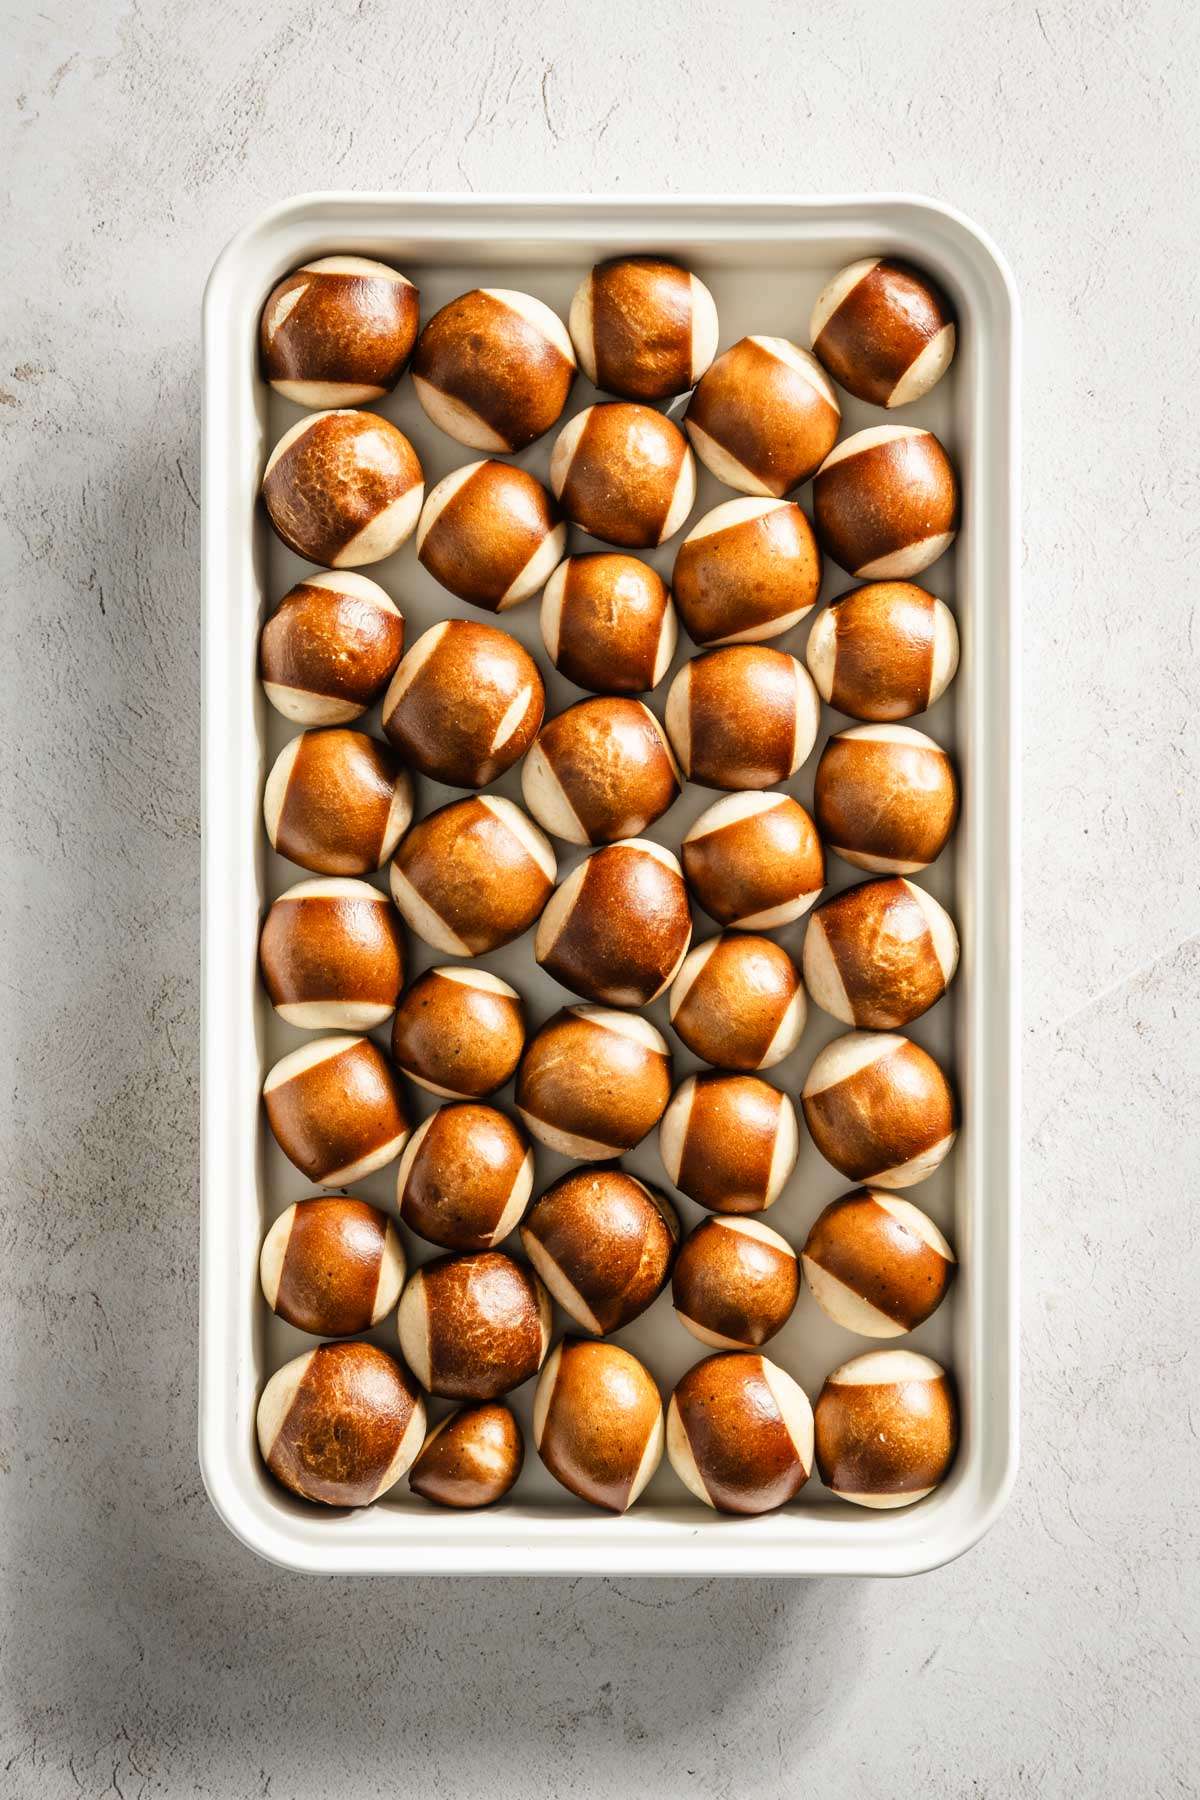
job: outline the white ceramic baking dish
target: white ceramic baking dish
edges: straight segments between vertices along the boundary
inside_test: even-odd
[[[1017,1449],[1017,629],[1015,578],[1017,305],[1005,265],[983,234],[950,208],[902,195],[819,199],[543,198],[319,194],[284,202],[234,239],[215,265],[204,302],[204,983],[200,1462],[211,1499],[230,1529],[259,1553],[290,1568],[331,1573],[532,1573],[680,1575],[907,1574],[946,1562],[972,1545],[998,1515],[1014,1479]],[[655,248],[696,267],[716,295],[724,344],[751,330],[806,338],[806,319],[818,288],[835,268],[867,252],[905,253],[932,272],[955,299],[962,326],[953,372],[903,418],[937,430],[959,462],[965,521],[955,549],[922,578],[957,609],[963,639],[960,676],[922,725],[956,752],[963,779],[964,811],[954,842],[925,879],[958,919],[964,954],[956,987],[911,1033],[955,1068],[966,1121],[953,1157],[913,1195],[954,1239],[962,1266],[950,1300],[909,1340],[955,1370],[962,1409],[962,1445],[950,1479],[929,1499],[907,1510],[873,1513],[835,1501],[814,1476],[794,1506],[756,1520],[723,1519],[690,1499],[665,1463],[640,1503],[622,1519],[596,1513],[557,1489],[530,1450],[517,1493],[497,1510],[452,1515],[413,1498],[403,1481],[388,1499],[362,1512],[332,1513],[291,1501],[265,1474],[255,1449],[254,1408],[266,1374],[313,1341],[268,1316],[257,1288],[257,1250],[269,1219],[310,1189],[268,1138],[258,1100],[264,1068],[302,1035],[276,1021],[256,982],[256,939],[265,904],[304,873],[269,853],[259,821],[265,767],[293,730],[265,706],[255,676],[259,623],[304,567],[275,540],[255,502],[265,453],[298,412],[268,394],[256,368],[256,324],[264,297],[280,275],[313,256],[345,249],[388,259],[420,284],[423,318],[455,293],[482,283],[533,290],[564,315],[575,283],[599,256]],[[805,1294],[770,1351],[815,1397],[825,1372],[870,1345],[831,1324]],[[676,1322],[665,1294],[620,1337],[648,1362],[666,1392],[702,1350]],[[817,1211],[846,1186],[803,1136],[801,1162],[770,1220],[798,1245]],[[401,601],[413,639],[438,616],[467,612],[421,571],[411,545],[371,572]],[[407,382],[380,408],[413,436],[430,482],[472,456],[425,422]],[[535,967],[527,938],[490,962],[521,988],[538,1023],[568,998]],[[770,1076],[795,1096],[817,1048],[842,1028],[814,1010],[799,1050]],[[689,791],[654,834],[674,843],[713,794]],[[544,664],[535,601],[504,616]],[[626,1161],[649,1179],[663,1180],[652,1138]],[[356,1190],[391,1205],[394,1166]],[[550,670],[548,712],[580,696]],[[845,398],[846,431],[884,416]],[[791,787],[809,801],[816,752]],[[705,476],[697,508],[729,496]],[[544,473],[547,441],[517,459]],[[549,1155],[539,1161],[539,1186],[566,1166]],[[822,598],[852,584],[830,567]],[[780,642],[802,654],[808,621]],[[833,888],[858,877],[831,858]],[[514,1397],[529,1440],[530,1393]],[[424,783],[425,807],[451,796]],[[436,959],[414,941],[415,970]],[[674,545],[652,558],[669,573]],[[571,409],[593,397],[581,380]],[[520,797],[514,770],[500,789]],[[798,951],[803,923],[783,940]],[[414,1261],[433,1252],[410,1238]],[[678,1053],[678,1075],[696,1065]]]

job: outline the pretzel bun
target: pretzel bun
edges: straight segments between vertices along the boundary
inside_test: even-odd
[[[460,296],[439,310],[423,328],[413,357],[412,380],[419,402],[432,422],[461,444],[491,453],[509,454],[524,448],[551,427],[562,413],[577,368],[569,334],[558,317],[541,301],[528,294],[509,289],[478,288]]]
[[[407,1268],[399,1234],[385,1213],[357,1198],[329,1196],[303,1200],[288,1207],[272,1224],[262,1244],[259,1267],[262,1291],[270,1309],[296,1328],[325,1337],[346,1337],[375,1327],[397,1303]]]
[[[553,889],[558,866],[548,840],[518,807],[504,797],[483,795],[450,803],[427,816],[406,836],[391,866],[391,893],[401,915],[422,940],[443,953],[475,957],[520,937],[538,918]]]
[[[486,1251],[471,1255],[443,1256],[425,1264],[412,1275],[401,1296],[398,1315],[400,1342],[406,1360],[424,1389],[450,1399],[491,1400],[523,1383],[541,1367],[549,1344],[552,1311],[549,1296],[536,1273],[499,1251]]]
[[[342,409],[311,414],[290,428],[277,443],[267,463],[261,490],[274,529],[286,546],[305,559],[331,569],[346,569],[374,563],[393,554],[412,534],[420,514],[424,492],[423,470],[411,443],[392,423],[373,413]]]
[[[541,726],[546,692],[536,664],[521,644],[500,629],[474,620],[445,620],[426,631],[404,657],[385,696],[382,709],[382,729],[409,765],[433,780],[471,789],[487,786],[524,755]]]
[[[435,579],[457,597],[497,614],[532,596],[544,584],[564,554],[567,529],[543,484],[527,471],[492,459],[469,464],[444,477],[429,494],[417,527],[416,544],[419,560]]]
[[[689,390],[709,366],[716,352],[719,329],[716,308],[708,288],[692,273],[658,257],[630,255],[597,264],[576,290],[567,320],[580,365],[589,380],[603,390],[631,400],[657,401]]]
[[[682,864],[689,888],[700,905],[721,924],[751,930],[773,930],[800,917],[812,905],[825,882],[824,855],[816,829],[804,808],[789,795],[748,791],[730,794],[712,804],[692,825],[682,841]]]
[[[810,336],[815,354],[838,383],[857,398],[889,409],[925,396],[943,375],[954,355],[956,338],[953,310],[930,278],[907,264],[890,258],[868,257],[841,270],[819,295],[810,320]]]
[[[567,557],[553,573],[543,592],[540,619],[543,641],[553,664],[575,685],[602,693],[636,694],[656,687],[669,667],[677,644],[677,620],[667,587],[656,571],[636,558],[616,552],[599,552]]]
[[[822,1482],[842,1499],[875,1509],[903,1507],[925,1497],[946,1476],[958,1444],[957,1408],[953,1386],[945,1372],[934,1360],[907,1349],[869,1351],[836,1368],[827,1378],[815,1408],[815,1451]]]
[[[522,791],[529,810],[547,831],[573,844],[598,844],[637,836],[668,810],[680,793],[680,775],[664,729],[643,702],[628,697],[604,696],[579,701],[545,723],[522,768]]]
[[[892,424],[864,429],[836,445],[813,478],[814,523],[823,551],[849,573],[862,579],[908,580],[930,566],[946,551],[956,534],[959,521],[959,484],[954,469],[940,441],[926,429]]]
[[[263,629],[260,640],[260,674],[265,695],[273,707],[290,720],[303,725],[341,725],[360,717],[384,689],[403,651],[405,627],[402,613],[378,584],[355,572],[322,570],[305,577],[286,594]]]
[[[717,479],[745,494],[781,498],[809,478],[834,446],[841,420],[840,406],[828,377],[815,356],[784,338],[753,335],[741,339],[717,358],[700,381],[689,402],[685,418],[687,432],[697,456]]]
[[[706,1072],[688,1077],[676,1091],[662,1119],[659,1134],[660,1156],[669,1178],[685,1195],[711,1210],[729,1214],[757,1213],[773,1205],[794,1168],[798,1152],[798,1129],[794,1108],[786,1096],[755,1075]]]
[[[299,405],[317,408],[356,407],[381,397],[397,384],[409,358],[418,329],[419,299],[418,289],[400,272],[378,261],[351,255],[333,255],[306,263],[275,286],[265,304],[259,329],[263,373],[276,393]]]
[[[622,1170],[600,1165],[571,1172],[552,1185],[534,1203],[520,1229],[523,1248],[553,1297],[577,1325],[599,1336],[613,1332],[646,1310],[666,1284],[680,1233],[678,1214],[661,1192]]]
[[[425,1429],[425,1408],[412,1377],[398,1360],[368,1342],[325,1343],[301,1354],[275,1373],[266,1384],[257,1409],[257,1435],[261,1454],[273,1477],[304,1499],[336,1507],[368,1506],[403,1475],[420,1449]]]
[[[803,619],[817,601],[822,573],[821,555],[809,521],[798,505],[781,499],[743,498],[723,502],[702,517],[683,540],[675,560],[672,585],[677,612],[692,640],[702,648],[735,643],[752,643],[779,636]]]
[[[952,681],[959,662],[959,638],[954,616],[942,601],[909,581],[872,582],[849,592],[816,615],[806,647],[807,664],[822,698],[842,712],[866,721],[885,722],[903,720],[932,706]]]
[[[629,839],[594,851],[560,884],[544,910],[535,939],[536,961],[566,987],[586,998],[617,1006],[641,1006],[658,997],[673,981],[691,942],[691,916],[685,884],[677,859],[661,845],[644,839]]]
[[[622,1514],[637,1500],[661,1459],[663,1444],[663,1405],[653,1378],[634,1355],[610,1342],[565,1338],[556,1346],[539,1377],[534,1403],[535,1444],[546,1468],[570,1492],[592,1504]]]
[[[768,788],[791,777],[807,758],[816,740],[820,710],[813,682],[796,658],[761,644],[733,645],[701,655],[684,664],[670,685],[665,712],[666,727],[679,765],[687,777],[706,786],[732,790]]]
[[[696,477],[693,455],[680,429],[662,414],[646,406],[625,402],[595,404],[570,420],[559,433],[552,453],[550,475],[552,488],[569,520],[603,541],[630,549],[658,546],[680,529],[694,502]]]
[[[409,1473],[409,1488],[416,1494],[439,1505],[457,1508],[475,1508],[493,1504],[508,1493],[520,1475],[524,1454],[523,1434],[510,1409],[501,1402],[483,1402],[459,1408],[435,1425],[429,1433]]]
[[[901,877],[884,877],[859,884],[820,904],[811,914],[803,952],[804,981],[815,1003],[846,1024],[878,1030],[893,1030],[919,1017],[944,994],[955,973],[959,954],[958,936],[950,916],[926,890]]]
[[[820,1153],[848,1179],[888,1189],[906,1189],[931,1175],[953,1146],[958,1123],[955,1099],[943,1071],[928,1053],[903,1036],[857,1030],[834,1040],[817,1055],[800,1095],[808,1129]]]
[[[503,1240],[517,1225],[530,1199],[534,1174],[534,1156],[524,1132],[504,1114],[489,1106],[462,1102],[441,1107],[416,1129],[402,1153],[397,1179],[397,1205],[402,1222],[426,1240],[447,1249],[463,1251],[490,1249]]]
[[[958,785],[950,758],[930,737],[906,725],[883,724],[856,726],[829,738],[819,760],[814,781],[814,813],[825,844],[848,863],[873,872],[903,875],[923,870],[939,856],[953,829],[958,815]]]
[[[956,1266],[952,1249],[931,1219],[913,1203],[894,1194],[862,1187],[826,1206],[812,1226],[802,1252],[802,1267],[815,1301],[834,1322],[861,1335],[876,1338],[896,1337],[914,1329],[934,1312],[945,1296]]]
[[[333,1036],[311,1040],[276,1062],[268,1073],[263,1090],[268,1122],[283,1153],[313,1182],[326,1187],[346,1187],[390,1162],[402,1149],[408,1137],[408,1119],[399,1082],[388,1060],[373,1042],[365,1037]]]
[[[760,1353],[733,1351],[706,1357],[687,1372],[675,1388],[667,1412],[667,1453],[673,1468],[688,1490],[705,1504],[725,1513],[753,1515],[771,1511],[793,1499],[808,1479],[813,1461],[813,1413],[806,1395],[790,1376]]]
[[[306,1029],[366,1030],[383,1022],[393,1011],[404,980],[404,947],[399,922],[386,895],[364,881],[327,877],[296,884],[273,902],[260,935],[259,958],[263,979],[276,1012],[285,1022]]]
[[[714,1349],[756,1349],[775,1335],[789,1319],[799,1292],[799,1268],[795,1252],[779,1234],[755,1218],[714,1216],[701,1221],[681,1246],[672,1280],[673,1305],[680,1321],[697,1340]]]
[[[321,875],[358,876],[378,869],[391,854],[412,818],[413,794],[410,777],[389,748],[365,733],[339,728],[305,731],[285,744],[271,770],[264,789],[264,821],[269,841],[281,856]]]
[[[475,1098],[494,1092],[513,1075],[525,1041],[523,1005],[517,992],[497,976],[479,968],[452,966],[431,969],[422,974],[401,998],[392,1025],[392,1056],[398,1067],[422,1088],[446,1098]]]
[[[565,1008],[550,1019],[528,1043],[517,1074],[516,1104],[533,1137],[550,1149],[579,1160],[607,1161],[632,1148],[657,1124],[671,1095],[671,1057],[664,1039],[650,1021],[636,1014],[582,1004]]]
[[[774,1066],[796,1049],[806,1022],[807,1006],[799,972],[786,950],[768,938],[751,934],[727,933],[692,948],[672,984],[669,1004],[671,1024],[685,1045],[695,1054],[717,1067],[750,1072]]]

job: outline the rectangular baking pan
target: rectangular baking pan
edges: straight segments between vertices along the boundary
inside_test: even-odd
[[[216,263],[204,298],[204,877],[200,1463],[212,1502],[230,1529],[257,1553],[292,1569],[339,1574],[468,1573],[700,1575],[909,1574],[945,1563],[971,1546],[998,1516],[1013,1482],[1017,1455],[1017,630],[1017,304],[1008,271],[985,235],[949,207],[912,197],[709,199],[508,198],[329,194],[305,195],[274,208],[234,239]],[[720,1518],[687,1496],[665,1462],[639,1505],[619,1519],[571,1500],[543,1471],[531,1446],[529,1392],[515,1396],[529,1446],[519,1494],[495,1510],[452,1515],[412,1498],[404,1483],[375,1508],[339,1515],[293,1501],[266,1476],[255,1449],[254,1408],[267,1374],[314,1341],[269,1316],[257,1289],[257,1252],[268,1222],[309,1187],[269,1141],[258,1100],[264,1070],[302,1035],[276,1021],[256,981],[256,934],[269,899],[304,874],[270,853],[261,828],[261,789],[269,761],[295,729],[266,708],[255,675],[260,621],[305,567],[274,539],[255,501],[265,454],[299,412],[268,394],[257,369],[256,326],[263,299],[280,275],[316,255],[349,250],[389,260],[420,284],[423,318],[457,292],[479,284],[530,289],[565,315],[573,287],[599,257],[655,249],[695,267],[716,294],[724,345],[753,330],[803,341],[811,300],[834,269],[865,253],[902,253],[927,268],[951,294],[960,316],[960,349],[949,376],[902,416],[941,435],[962,472],[964,526],[953,550],[921,579],[956,608],[963,642],[959,678],[928,716],[915,721],[955,752],[963,779],[964,811],[953,843],[923,880],[954,914],[962,936],[962,970],[952,991],[911,1033],[955,1069],[965,1125],[948,1165],[912,1194],[953,1238],[961,1267],[949,1301],[907,1342],[945,1361],[957,1375],[963,1440],[951,1477],[931,1498],[907,1510],[875,1513],[834,1501],[814,1475],[794,1506],[754,1520]],[[806,1294],[769,1352],[816,1397],[825,1372],[870,1344],[832,1325]],[[620,1337],[649,1363],[665,1394],[699,1353],[662,1297]],[[419,569],[411,546],[372,570],[406,611],[410,642],[440,615],[469,613]],[[798,1245],[817,1211],[846,1186],[803,1136],[801,1162],[770,1220]],[[413,436],[430,482],[472,456],[423,420],[408,382],[379,407]],[[521,942],[492,963],[525,993],[535,1025],[565,1001]],[[813,1009],[800,1049],[770,1076],[795,1097],[817,1048],[843,1028]],[[695,789],[675,807],[661,836],[675,842],[713,794]],[[545,668],[535,601],[504,616]],[[393,1206],[395,1165],[355,1190]],[[662,1181],[652,1138],[626,1162],[646,1178]],[[550,669],[548,713],[580,696]],[[846,432],[881,417],[843,395]],[[730,496],[702,474],[699,511]],[[809,803],[815,753],[790,789]],[[518,459],[544,475],[549,439]],[[831,889],[860,877],[831,858]],[[830,567],[822,599],[852,584]],[[780,642],[802,655],[808,621]],[[413,973],[437,959],[413,940]],[[565,1165],[539,1157],[539,1186]],[[669,576],[674,544],[650,558]],[[425,808],[451,796],[423,783]],[[581,377],[571,409],[592,398]],[[841,724],[826,710],[820,739]],[[783,940],[798,953],[804,924]],[[500,788],[520,798],[514,770]],[[697,1065],[677,1053],[677,1078]],[[415,1261],[433,1252],[409,1237]],[[392,1321],[375,1335],[394,1344]]]

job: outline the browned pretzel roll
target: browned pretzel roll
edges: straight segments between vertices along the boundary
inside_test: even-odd
[[[404,947],[399,922],[386,895],[363,881],[327,877],[295,884],[272,904],[262,930],[259,953],[262,976],[275,1009],[284,1022],[307,1029],[366,1030],[384,1021],[394,1009],[404,978]]]
[[[648,1004],[669,986],[686,954],[691,939],[691,914],[682,873],[675,857],[661,845],[642,839],[631,839],[596,850],[563,881],[546,906],[535,939],[535,959],[558,981],[583,997],[612,1005],[635,1006]]]
[[[667,1449],[670,1462],[682,1482],[700,1501],[723,1512],[747,1515],[766,1513],[793,1499],[810,1476],[813,1458],[813,1413],[805,1393],[788,1374],[761,1354],[734,1351],[711,1356],[696,1364],[677,1384],[667,1413]]]
[[[365,1331],[379,1323],[397,1303],[407,1267],[399,1234],[385,1213],[357,1198],[328,1196],[303,1200],[287,1208],[268,1230],[260,1254],[260,1283],[269,1308],[288,1323],[318,1336],[341,1337]]]
[[[794,1308],[799,1290],[799,1272],[796,1254],[779,1234],[755,1218],[717,1216],[702,1220],[681,1247],[672,1279],[673,1304],[678,1318],[692,1335],[712,1349],[759,1348],[782,1328]]]
[[[926,1051],[902,1036],[857,1030],[835,1040],[818,1053],[800,1095],[807,1124],[817,1148],[846,1178],[889,1189],[908,1188],[931,1175],[953,1146],[958,1120],[954,1096],[942,1069]]]
[[[284,716],[303,725],[345,724],[363,715],[388,682],[404,649],[404,617],[382,588],[368,578],[352,571],[316,571],[292,587],[264,627],[260,641],[260,673],[266,698]]]
[[[533,1186],[534,1156],[525,1134],[507,1116],[492,1107],[464,1102],[443,1106],[415,1130],[402,1155],[397,1176],[397,1200],[401,1221],[423,1238],[446,1249],[465,1251],[492,1248],[513,1230],[525,1211]]]
[[[334,255],[306,263],[278,284],[268,298],[261,317],[260,342],[263,371],[271,386],[285,398],[303,406],[318,408],[354,407],[381,397],[398,383],[412,350],[419,321],[419,290],[400,272],[378,261],[351,255]]]
[[[688,405],[685,424],[696,455],[719,481],[746,494],[782,497],[808,479],[833,447],[840,424],[840,408],[830,381],[815,356],[784,338],[758,335],[743,338],[719,356],[700,381]]]
[[[391,893],[401,914],[421,939],[443,953],[478,956],[518,937],[535,922],[552,892],[558,866],[547,838],[517,806],[500,796],[478,796],[448,804],[421,821],[402,843],[391,868]]]
[[[767,1209],[776,1201],[797,1160],[798,1130],[794,1108],[786,1096],[756,1076],[707,1072],[687,1078],[676,1091],[661,1121],[659,1140],[660,1157],[671,1181],[690,1198],[713,1211],[731,1214],[754,1213]]]
[[[408,1118],[396,1073],[378,1047],[366,1037],[331,1036],[311,1041],[277,1061],[267,1075],[263,1090],[269,1125],[282,1151],[311,1181],[327,1187],[345,1187],[383,1166],[399,1154],[408,1136]]]
[[[859,399],[891,409],[927,395],[949,366],[955,351],[956,334],[953,313],[948,301],[927,275],[896,259],[869,257],[843,268],[820,293],[809,322],[813,351],[838,383]]]
[[[666,1284],[680,1233],[678,1216],[664,1194],[622,1170],[601,1166],[574,1171],[553,1184],[533,1205],[520,1229],[525,1252],[550,1292],[575,1323],[598,1336],[613,1332],[646,1310]]]
[[[545,304],[525,292],[480,287],[458,297],[439,310],[422,330],[412,362],[413,387],[424,410],[432,422],[461,444],[493,454],[519,451],[550,428],[562,414],[576,370],[575,355],[565,326]]]
[[[274,1374],[266,1384],[257,1410],[257,1437],[263,1459],[275,1479],[302,1498],[332,1506],[356,1507],[370,1504],[404,1474],[423,1443],[426,1410],[412,1377],[398,1360],[370,1343],[349,1342],[322,1345],[299,1355]]]
[[[600,540],[632,549],[660,544],[679,530],[691,509],[696,492],[694,458],[680,429],[667,418],[649,407],[622,401],[591,406],[566,424],[556,440],[551,459],[550,482],[568,518]]]
[[[631,400],[652,401],[665,399],[690,389],[709,366],[716,352],[719,329],[715,305],[708,289],[693,273],[661,258],[643,255],[617,258],[596,265],[574,293],[568,323],[579,361],[588,379],[602,389]]]
[[[264,791],[264,823],[272,847],[289,860],[320,874],[356,876],[378,869],[391,855],[412,817],[413,797],[411,778],[388,747],[364,733],[340,728],[305,731],[284,746],[271,770]]]
[[[814,519],[822,550],[844,569],[862,579],[910,579],[936,561],[952,543],[960,521],[958,477],[942,445],[930,431],[912,426],[886,425],[864,429],[836,445],[817,472],[813,486]]]
[[[895,1030],[920,1016],[942,996],[956,972],[959,950],[957,932],[948,914],[927,891],[901,877],[884,877],[849,888],[814,909],[808,926],[803,955],[804,978],[810,995],[819,1006],[846,1024],[878,1030]]]
[[[546,830],[572,844],[597,844],[637,836],[666,812],[680,794],[680,775],[664,729],[645,705],[629,697],[603,696],[580,701],[545,723],[522,768],[522,791],[529,810]]]
[[[508,1407],[500,1402],[486,1402],[461,1407],[432,1427],[409,1473],[409,1486],[414,1493],[437,1504],[457,1508],[475,1508],[493,1504],[510,1491],[521,1471],[525,1446],[520,1428]]]
[[[705,811],[690,828],[682,843],[682,864],[689,887],[700,905],[721,924],[754,930],[773,930],[798,918],[812,905],[826,880],[821,842],[806,810],[787,794],[745,792],[727,795]]]
[[[906,725],[883,724],[853,727],[830,738],[822,751],[814,781],[814,810],[824,843],[845,861],[869,871],[902,875],[921,871],[939,856],[954,827],[958,811],[958,785],[948,753],[926,735]]]
[[[911,1202],[893,1194],[862,1187],[825,1207],[814,1223],[802,1252],[803,1269],[815,1301],[834,1322],[867,1337],[897,1337],[916,1328],[938,1308],[956,1269],[952,1249],[931,1219]]]
[[[740,933],[726,933],[691,949],[672,985],[669,1004],[671,1023],[686,1047],[716,1067],[752,1072],[773,1066],[794,1051],[805,1026],[807,1007],[799,972],[787,951],[767,937]]]
[[[634,1355],[612,1343],[565,1338],[555,1347],[539,1379],[534,1401],[534,1436],[539,1455],[550,1473],[573,1494],[599,1507],[622,1514],[637,1500],[661,1459],[663,1443],[663,1405],[653,1378]]]
[[[732,790],[768,788],[789,778],[807,758],[815,742],[819,721],[819,704],[812,680],[794,657],[760,644],[733,645],[692,659],[679,670],[668,692],[664,721],[683,774],[704,785]]]
[[[947,1475],[959,1441],[954,1387],[945,1372],[934,1360],[909,1350],[868,1351],[835,1369],[827,1378],[815,1408],[815,1450],[821,1480],[842,1499],[871,1508],[897,1508],[924,1498]]]
[[[522,469],[492,459],[469,464],[444,477],[429,494],[417,527],[416,546],[420,562],[441,585],[460,598],[497,614],[532,596],[544,584],[564,554],[567,530],[550,495],[534,476]]]
[[[264,473],[262,493],[272,523],[281,540],[298,555],[330,569],[353,568],[383,560],[400,547],[415,529],[424,497],[423,470],[411,443],[392,423],[373,413],[349,410],[316,412],[290,428],[274,447]]]
[[[540,1369],[549,1344],[552,1305],[543,1284],[532,1270],[499,1251],[485,1251],[473,1255],[443,1256],[425,1264],[410,1277],[401,1297],[398,1315],[400,1342],[406,1360],[424,1389],[446,1398],[491,1400],[513,1389]]]
[[[911,582],[871,582],[846,594],[815,617],[806,648],[807,664],[822,698],[842,712],[867,721],[897,721],[926,710],[943,694],[958,669],[959,639],[953,615],[943,602]]]
[[[400,999],[392,1024],[392,1056],[400,1069],[426,1090],[447,1098],[475,1098],[494,1092],[513,1075],[525,1042],[524,1012],[519,994],[491,972],[470,967],[452,966],[425,971]]]
[[[614,551],[567,557],[552,574],[543,594],[540,619],[543,640],[553,664],[576,685],[602,693],[636,694],[656,687],[668,669],[677,644],[677,620],[667,587],[656,571],[637,559]]]
[[[799,506],[789,501],[749,497],[727,501],[705,514],[684,539],[675,560],[672,584],[677,611],[693,641],[701,647],[754,642],[779,636],[803,619],[817,601],[821,579],[821,556],[811,526]]]
[[[431,779],[462,787],[479,788],[489,784],[524,755],[542,723],[545,700],[544,685],[534,660],[516,640],[493,626],[470,620],[446,620],[424,632],[404,658],[383,700],[382,730],[410,765]]]
[[[632,1148],[657,1124],[670,1098],[672,1061],[666,1043],[650,1021],[636,1014],[579,1004],[556,1013],[529,1042],[517,1073],[516,1107],[534,1137],[550,1149],[579,1160],[606,1160]]]

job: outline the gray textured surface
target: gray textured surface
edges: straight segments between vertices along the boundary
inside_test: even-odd
[[[4,1241],[3,1419],[3,1796],[438,1794],[791,1794],[1180,1795],[1194,1790],[1197,1742],[1194,1300],[1200,921],[1195,750],[1198,511],[1194,144],[1200,38],[1195,8],[1177,4],[730,6],[598,7],[583,42],[570,8],[496,5],[114,4],[38,9],[25,0],[0,28],[8,275],[0,295],[2,465]],[[205,1501],[194,1459],[198,788],[197,307],[205,270],[232,228],[287,191],[333,185],[654,190],[911,188],[952,199],[994,231],[1025,295],[1026,1280],[1024,1473],[1005,1520],[964,1562],[910,1584],[319,1585],[260,1566],[224,1533]]]

